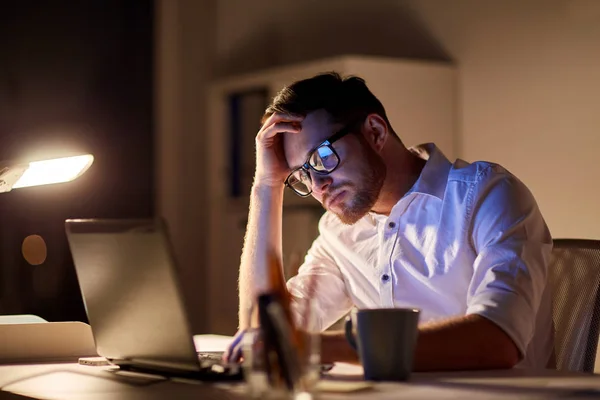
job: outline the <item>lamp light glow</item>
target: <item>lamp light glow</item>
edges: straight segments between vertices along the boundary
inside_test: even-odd
[[[86,172],[93,162],[94,158],[90,153],[86,155],[82,155],[24,163],[7,163],[8,167],[0,168],[0,193],[10,191],[11,189],[67,182],[74,180]]]
[[[93,155],[84,155],[47,160],[30,162],[28,168],[19,179],[12,187],[14,189],[42,185],[67,182],[74,180],[85,172],[93,162]]]

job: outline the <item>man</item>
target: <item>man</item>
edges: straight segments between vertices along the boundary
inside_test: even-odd
[[[312,276],[317,275],[318,288],[314,298],[317,329],[324,330],[353,308],[413,307],[421,309],[419,335],[415,352],[415,370],[436,370],[510,368],[518,364],[536,368],[546,367],[553,351],[550,295],[546,287],[548,258],[552,245],[551,237],[533,196],[523,183],[501,166],[486,162],[449,161],[433,143],[408,150],[392,129],[383,106],[359,77],[344,78],[333,72],[296,82],[280,91],[266,111],[261,128],[256,138],[257,164],[251,198],[248,227],[240,268],[240,332],[250,326],[250,308],[256,295],[268,289],[267,252],[274,250],[281,257],[282,215],[283,190],[285,185],[300,195],[313,195],[327,210],[319,225],[320,232],[297,275],[287,282],[289,292],[298,304],[307,297]],[[342,332],[323,332],[322,337],[322,360],[327,361],[356,361],[358,356],[346,341]],[[235,357],[235,343],[239,342],[241,332],[227,357]]]

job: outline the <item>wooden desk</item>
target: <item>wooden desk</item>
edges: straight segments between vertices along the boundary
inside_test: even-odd
[[[35,364],[31,365],[10,365],[0,366],[0,399],[42,398],[47,399],[82,399],[86,400],[107,399],[115,400],[146,399],[244,399],[244,385],[181,383],[156,379],[147,379],[118,376],[103,367],[82,366],[77,364]],[[376,383],[369,389],[352,393],[341,393],[321,392],[317,398],[327,400],[345,400],[349,398],[382,400],[407,398],[414,399],[446,399],[451,398],[474,399],[545,398],[552,397],[571,398],[580,396],[591,397],[600,397],[600,375],[565,373],[550,370],[538,372],[515,369],[515,370],[414,374],[408,383]],[[331,379],[341,381],[355,381],[361,378],[355,374],[342,371]]]

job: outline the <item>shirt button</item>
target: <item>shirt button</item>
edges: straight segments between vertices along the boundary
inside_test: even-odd
[[[390,230],[391,229],[395,228],[396,224],[395,222],[389,222],[388,227],[389,225]]]
[[[383,274],[381,278],[383,282],[387,282],[390,278],[391,277],[387,274]]]

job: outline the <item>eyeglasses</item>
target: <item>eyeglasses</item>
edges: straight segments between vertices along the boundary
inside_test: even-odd
[[[313,170],[316,174],[325,175],[332,173],[339,165],[340,159],[332,144],[350,133],[356,124],[352,123],[337,132],[310,151],[305,163],[291,172],[285,180],[285,185],[294,191],[298,195],[302,197],[308,197],[312,192],[312,181],[309,169]]]

